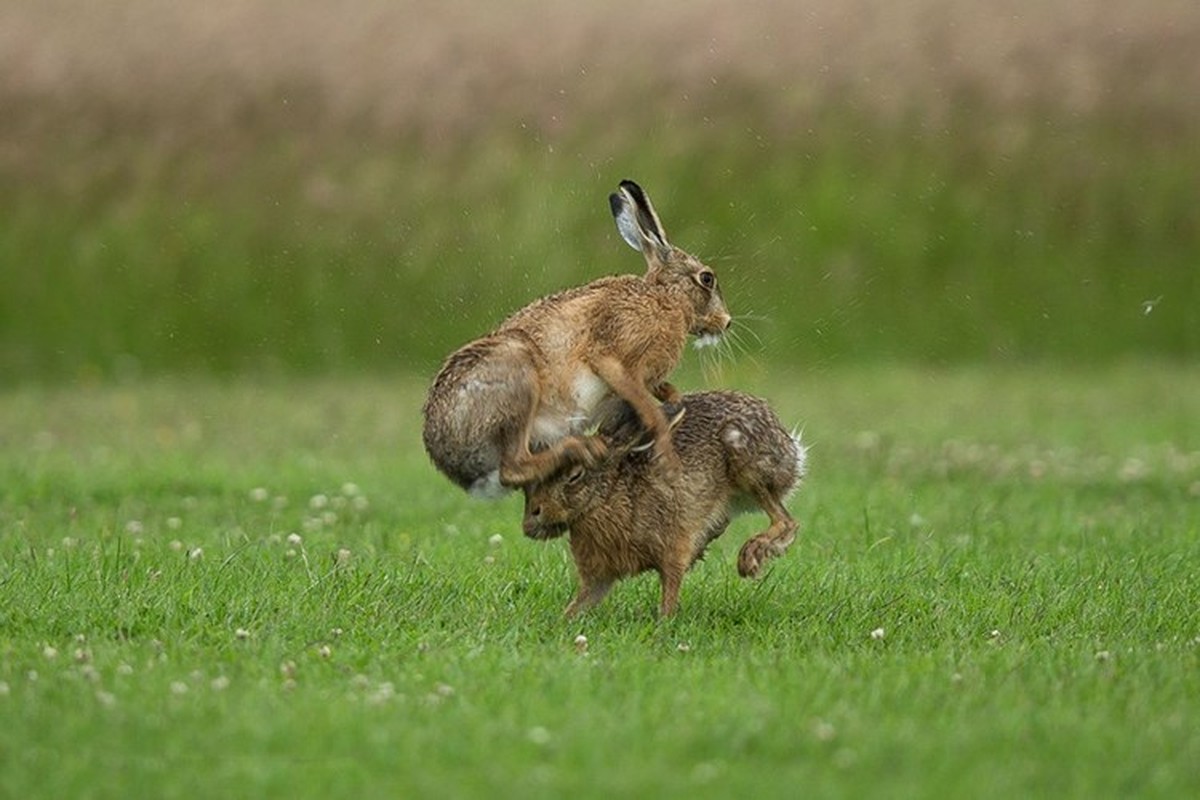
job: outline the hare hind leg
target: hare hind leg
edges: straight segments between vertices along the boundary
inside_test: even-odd
[[[599,579],[595,578],[583,579],[581,576],[581,582],[577,594],[564,611],[564,617],[573,618],[579,614],[595,606],[607,596],[615,581],[610,578]]]
[[[510,439],[501,460],[499,479],[501,485],[510,488],[518,488],[547,479],[569,464],[580,463],[592,467],[607,453],[607,447],[602,438],[597,436],[568,436],[541,450],[532,453],[529,447],[529,436],[526,428],[523,433]]]
[[[738,559],[738,572],[741,577],[758,577],[765,562],[784,553],[794,540],[797,524],[787,511],[779,497],[767,492],[761,492],[756,497],[759,504],[770,518],[770,524],[767,529],[746,541],[740,549]]]

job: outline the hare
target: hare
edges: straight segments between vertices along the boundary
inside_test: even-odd
[[[459,486],[478,496],[494,496],[546,478],[570,463],[593,464],[606,450],[601,437],[584,435],[627,402],[653,439],[668,468],[677,465],[665,416],[657,401],[676,401],[680,393],[666,380],[680,360],[688,335],[717,338],[732,322],[712,270],[694,257],[670,244],[648,197],[637,184],[626,179],[609,201],[621,238],[643,254],[648,267],[645,274],[608,277],[537,300],[508,318],[496,330],[450,354],[433,382],[424,405],[423,445],[435,466]]]
[[[683,574],[702,556],[708,544],[726,530],[732,515],[755,505],[769,515],[770,527],[746,541],[739,551],[738,570],[743,577],[757,577],[767,559],[783,554],[794,539],[797,526],[783,504],[806,472],[806,450],[798,435],[789,433],[765,401],[740,392],[720,391],[683,395],[681,416],[671,430],[674,446],[683,468],[673,475],[648,457],[644,447],[617,446],[593,468],[579,464],[564,468],[549,479],[525,486],[524,533],[534,539],[549,539],[567,532],[580,583],[577,595],[564,612],[570,617],[600,602],[618,579],[652,569],[659,573],[662,587],[660,614],[668,617],[676,611]]]

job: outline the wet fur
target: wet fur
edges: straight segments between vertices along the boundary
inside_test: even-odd
[[[592,469],[579,466],[562,470],[547,481],[526,486],[523,530],[533,538],[552,538],[567,532],[579,579],[579,592],[565,611],[570,617],[599,602],[619,579],[650,570],[658,571],[662,584],[661,615],[668,616],[676,611],[681,582],[687,569],[702,556],[708,544],[723,533],[733,515],[749,508],[759,508],[771,518],[768,528],[747,540],[739,552],[738,571],[744,577],[758,577],[766,560],[782,554],[793,541],[797,525],[783,505],[806,471],[806,451],[798,436],[788,433],[766,401],[740,392],[724,391],[684,395],[682,401],[685,411],[672,430],[672,441],[683,468],[678,472],[664,470],[651,451],[630,449],[640,432],[619,420],[611,432],[612,439],[626,444]]]
[[[678,399],[678,392],[666,380],[680,360],[688,335],[717,336],[731,322],[712,271],[696,258],[669,244],[650,202],[638,185],[625,180],[610,200],[622,238],[642,252],[647,264],[646,274],[608,277],[537,300],[507,319],[496,330],[451,354],[435,377],[423,408],[425,448],[435,466],[455,483],[475,494],[488,496],[544,479],[571,463],[592,464],[606,452],[603,439],[585,433],[607,420],[625,401],[652,436],[667,467],[677,464],[659,401]]]

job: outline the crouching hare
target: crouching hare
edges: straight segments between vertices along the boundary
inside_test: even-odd
[[[719,391],[684,395],[681,400],[683,412],[670,431],[682,468],[678,473],[662,469],[645,448],[629,444],[615,448],[593,468],[573,464],[544,481],[525,486],[524,533],[534,539],[549,539],[567,532],[580,583],[577,594],[564,613],[570,617],[600,602],[618,579],[652,569],[659,573],[662,587],[660,614],[667,617],[675,612],[683,575],[730,523],[731,515],[756,506],[768,515],[771,525],[744,543],[738,555],[738,572],[744,577],[757,577],[767,559],[783,554],[794,539],[797,525],[783,504],[805,473],[806,449],[797,435],[788,432],[765,401],[739,392]]]
[[[636,183],[624,180],[609,200],[621,238],[644,255],[647,273],[605,278],[537,300],[503,322],[495,331],[451,353],[433,382],[424,406],[423,444],[436,467],[460,487],[484,497],[545,479],[569,464],[593,464],[606,451],[602,438],[582,435],[628,404],[654,440],[656,450],[669,467],[677,467],[666,420],[658,401],[677,401],[680,393],[666,380],[681,358],[688,335],[716,337],[728,327],[731,320],[712,270],[689,254],[670,244],[648,197]]]

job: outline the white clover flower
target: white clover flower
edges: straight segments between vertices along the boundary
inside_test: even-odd
[[[58,654],[58,650],[54,647],[48,644],[43,647],[42,654],[47,660],[53,660],[57,658]]]
[[[352,482],[345,482],[341,488],[341,494],[346,497],[354,497],[359,496],[361,492],[359,486]]]
[[[501,534],[497,533],[489,537],[488,541],[490,545],[494,546],[498,546],[503,542],[504,538]]]
[[[352,552],[347,548],[340,548],[336,554],[336,563],[341,566],[349,564],[352,558]]]
[[[102,690],[98,690],[95,695],[97,700],[102,706],[109,707],[113,707],[116,703],[116,697],[112,693]]]
[[[256,487],[250,491],[249,496],[252,501],[261,503],[266,501],[269,497],[269,493],[267,489],[262,487]]]
[[[356,511],[365,511],[369,506],[369,500],[364,496],[359,496],[353,497],[351,504],[352,508]]]
[[[198,561],[203,559],[204,554],[202,548],[198,547],[191,549],[188,553],[188,558],[193,561]]]
[[[125,526],[126,533],[133,535],[140,535],[145,530],[142,522],[138,520],[129,520]]]
[[[1149,466],[1141,459],[1131,457],[1125,460],[1118,473],[1119,479],[1124,482],[1135,482],[1140,481],[1148,477],[1150,470]]]
[[[291,545],[299,545],[303,542],[301,535],[293,532],[288,534],[286,538],[287,543]]]
[[[328,659],[332,656],[332,651],[329,645],[323,644],[318,648],[317,653],[322,659]]]
[[[319,493],[311,497],[309,501],[309,507],[314,510],[324,509],[329,503],[329,499],[327,495]]]
[[[134,672],[133,668],[129,663],[121,662],[116,668],[116,674],[123,676],[131,676]]]
[[[574,646],[577,653],[581,654],[586,654],[588,647],[588,640],[586,636],[582,634],[579,635],[574,638]]]
[[[244,628],[239,627],[235,631],[235,638],[239,640],[244,640],[249,639],[251,635],[250,631]]]
[[[383,682],[367,698],[367,702],[371,705],[379,705],[389,700],[395,696],[394,685],[390,682]]]
[[[177,516],[173,516],[166,519],[166,527],[171,530],[179,530],[182,526],[182,519]]]
[[[169,687],[170,692],[174,695],[179,696],[186,694],[188,691],[188,685],[182,681],[172,681]]]
[[[228,688],[230,684],[229,676],[221,675],[212,679],[210,685],[212,690],[217,691],[222,691]]]
[[[181,541],[176,539],[171,541],[168,546],[172,551],[179,552],[183,550],[184,546]]]
[[[527,736],[528,740],[535,745],[542,746],[549,744],[552,738],[552,735],[549,730],[541,726],[536,726],[529,729]]]
[[[870,633],[870,638],[873,640],[881,640],[885,638],[886,633],[884,628],[880,627],[879,628],[873,629]]]

